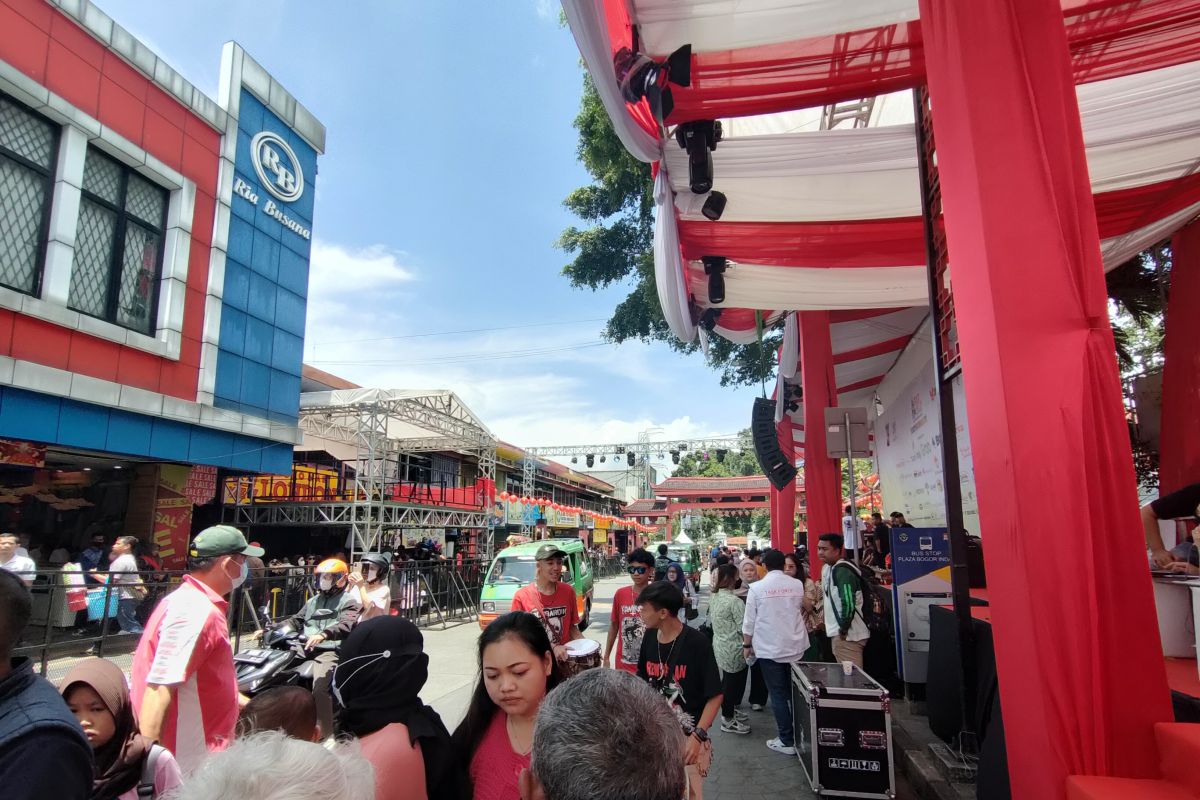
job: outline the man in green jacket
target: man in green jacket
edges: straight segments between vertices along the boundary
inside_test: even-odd
[[[862,612],[863,605],[862,580],[858,568],[845,558],[844,540],[842,534],[828,533],[819,536],[817,551],[818,556],[824,564],[821,581],[825,600],[824,609],[826,632],[830,636],[835,659],[840,662],[849,661],[863,669],[863,655],[870,632],[864,620]]]

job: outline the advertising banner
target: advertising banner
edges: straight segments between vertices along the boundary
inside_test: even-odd
[[[908,385],[876,421],[875,432],[880,485],[885,515],[893,510],[902,511],[910,523],[934,526],[946,524],[938,405],[931,361]],[[961,374],[953,380],[953,390],[959,455],[960,477],[965,530],[980,534],[973,467]]]
[[[562,510],[549,509],[548,525],[553,527],[572,528],[578,528],[580,525],[580,517],[578,512],[570,512]]]
[[[251,478],[242,477],[226,478],[223,488],[222,503],[240,505],[257,502],[349,499],[344,496],[338,471],[333,468],[296,464],[291,475],[258,475]]]
[[[159,466],[157,483],[153,532],[153,540],[157,546],[164,568],[171,570],[186,568],[186,557],[191,525],[193,502],[184,494],[191,468],[186,465],[163,464]]]
[[[217,477],[217,468],[213,466],[195,465],[191,467],[183,493],[193,505],[206,505],[216,497]]]
[[[41,468],[45,466],[46,446],[23,441],[4,439],[0,439],[0,463],[6,464]]]
[[[444,548],[446,544],[446,533],[445,529],[407,529],[402,532],[402,539],[404,547],[408,548],[412,548],[416,547],[427,540]]]
[[[890,532],[893,579],[893,603],[895,618],[897,661],[902,679],[907,683],[926,683],[929,647],[929,607],[935,605],[944,605],[951,602],[949,541],[946,528],[892,528]]]
[[[608,532],[605,530],[594,530],[592,534],[592,540],[594,544],[606,545],[608,541]]]

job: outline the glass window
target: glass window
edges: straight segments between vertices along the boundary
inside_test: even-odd
[[[53,169],[57,157],[58,127],[4,96],[0,95],[0,284],[24,293],[35,294],[39,289],[49,217],[50,200],[53,188]]]
[[[69,299],[72,308],[143,333],[153,333],[156,319],[157,290],[162,260],[162,247],[168,199],[168,192],[95,149],[89,148],[86,157],[74,264]]]

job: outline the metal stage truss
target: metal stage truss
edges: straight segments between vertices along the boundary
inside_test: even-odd
[[[351,555],[379,550],[386,532],[409,528],[459,528],[488,529],[488,509],[416,504],[389,500],[388,487],[398,482],[401,454],[452,452],[475,458],[479,477],[494,486],[496,474],[496,437],[452,391],[358,389],[304,393],[300,398],[299,427],[305,432],[305,449],[321,449],[322,442],[352,447],[355,455],[345,462],[355,468],[349,501],[264,502],[225,507],[239,525],[309,526],[314,525],[344,526],[352,529]],[[483,536],[484,548],[490,552],[491,536]]]
[[[738,435],[718,437],[651,441],[646,434],[641,434],[637,443],[615,443],[601,444],[544,446],[524,448],[525,457],[522,461],[522,493],[527,496],[534,496],[537,458],[562,457],[583,457],[599,455],[614,455],[619,458],[633,452],[636,464],[630,469],[641,469],[643,473],[643,498],[652,496],[652,486],[650,465],[654,455],[679,454],[686,452],[725,451],[739,450],[750,445]],[[523,526],[523,531],[529,533],[529,526]]]

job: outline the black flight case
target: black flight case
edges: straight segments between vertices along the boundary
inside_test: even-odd
[[[855,666],[851,675],[845,675],[841,663],[797,662],[792,665],[792,687],[795,745],[800,760],[814,791],[821,796],[861,798],[895,798],[895,786],[890,697],[886,689]]]

